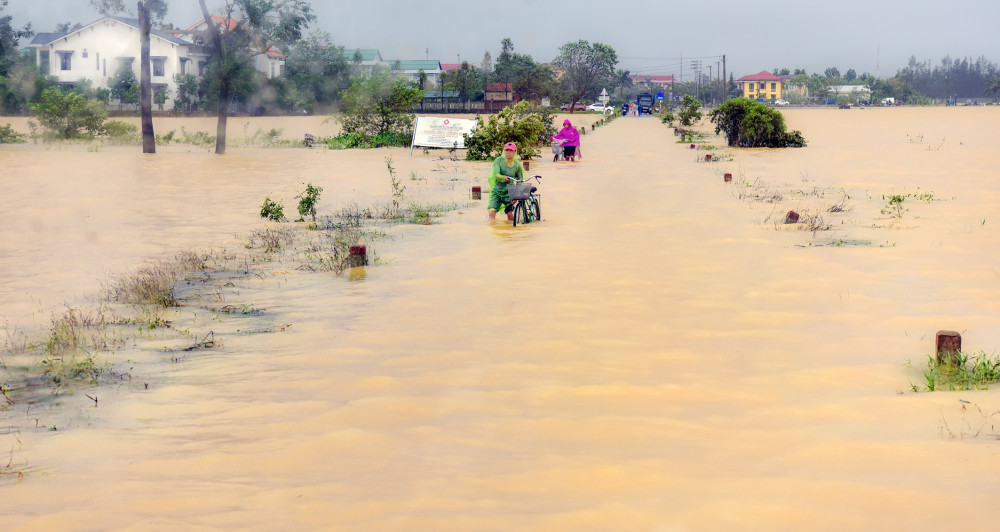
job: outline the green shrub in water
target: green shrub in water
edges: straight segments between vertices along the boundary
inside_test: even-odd
[[[298,210],[300,217],[298,221],[304,221],[305,215],[310,215],[314,222],[316,219],[316,204],[323,189],[324,188],[307,184],[306,188],[300,195],[296,196],[299,199]]]
[[[285,220],[285,217],[283,213],[283,206],[279,203],[275,202],[266,196],[260,212],[260,216],[269,220],[280,222]]]

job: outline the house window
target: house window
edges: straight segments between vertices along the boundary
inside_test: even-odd
[[[771,90],[774,91],[776,90],[776,83],[771,83]]]
[[[86,49],[84,49],[82,53],[82,57],[85,58],[89,58],[88,53]]]
[[[71,62],[72,52],[56,52],[59,56],[60,62],[60,70],[66,71],[71,70]]]
[[[755,85],[754,83],[750,83],[749,85],[749,89],[751,92],[754,91],[755,87]]]
[[[165,57],[155,57],[151,58],[152,70],[152,76],[164,76]]]

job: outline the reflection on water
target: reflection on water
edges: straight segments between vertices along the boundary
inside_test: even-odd
[[[587,158],[572,165],[539,160],[545,221],[525,226],[486,222],[485,203],[467,200],[470,185],[484,185],[488,163],[453,163],[406,151],[235,150],[223,158],[173,145],[150,157],[127,150],[21,146],[0,148],[0,186],[9,193],[0,254],[0,306],[6,323],[27,328],[61,304],[90,298],[107,276],[180,249],[241,245],[234,236],[261,224],[257,213],[265,195],[282,200],[290,211],[305,182],[323,187],[320,215],[350,203],[386,202],[392,191],[384,160],[390,155],[412,201],[456,202],[460,207],[431,226],[400,225],[368,248],[379,263],[338,276],[273,264],[262,277],[234,286],[225,303],[264,310],[249,321],[186,307],[172,312],[196,333],[225,330],[222,349],[177,355],[163,352],[155,333],[115,356],[147,361],[127,382],[98,389],[99,407],[78,392],[28,414],[41,427],[0,434],[0,447],[13,462],[38,467],[21,482],[2,483],[4,521],[16,529],[103,528],[142,522],[142,528],[277,528],[451,530],[622,530],[926,528],[951,525],[958,514],[969,529],[987,529],[991,518],[984,510],[1000,493],[994,447],[1000,402],[996,391],[911,394],[937,329],[961,330],[965,347],[993,352],[1000,343],[1000,244],[996,224],[997,109],[790,110],[784,113],[790,127],[802,130],[810,146],[800,150],[734,150],[732,160],[704,164],[703,152],[676,144],[671,130],[653,119],[623,119],[583,137]],[[789,210],[822,217],[827,229],[808,231],[772,222]],[[902,218],[881,213],[892,194],[908,194]],[[780,193],[777,204],[748,199],[745,189]],[[4,418],[3,426],[26,426],[21,419]],[[844,210],[825,210],[847,196]],[[268,325],[274,333],[246,333]]]

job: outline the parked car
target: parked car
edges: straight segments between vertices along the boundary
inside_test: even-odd
[[[775,105],[780,106],[785,106],[789,105],[789,102],[783,99],[776,99],[775,101]]]
[[[588,107],[582,103],[577,102],[573,107],[572,111],[584,111]],[[560,110],[565,111],[570,111],[570,104],[563,104],[560,108]]]
[[[586,110],[600,112],[604,113],[613,111],[613,109],[600,103],[594,103],[586,107]]]

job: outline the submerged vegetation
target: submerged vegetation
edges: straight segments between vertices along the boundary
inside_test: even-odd
[[[710,121],[716,124],[716,135],[723,131],[730,147],[770,147],[774,148],[795,147],[803,147],[807,144],[799,131],[786,131],[783,115],[778,111],[758,102],[744,98],[735,98],[724,103],[710,113]]]
[[[971,354],[960,351],[946,354],[940,362],[935,357],[929,356],[926,367],[923,372],[924,382],[922,387],[911,382],[911,390],[915,392],[926,391],[986,390],[991,385],[1000,381],[1000,355],[995,354],[990,355],[982,351]]]

